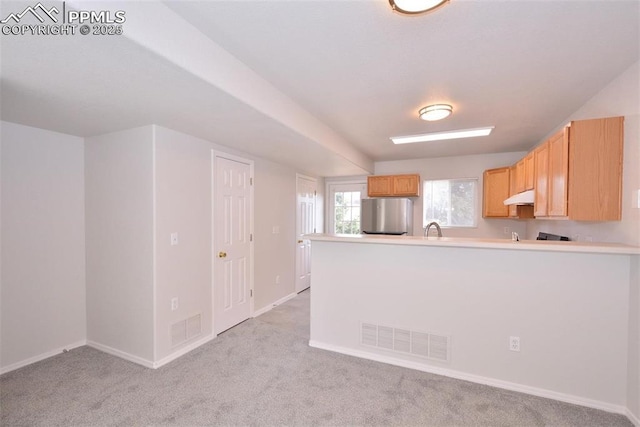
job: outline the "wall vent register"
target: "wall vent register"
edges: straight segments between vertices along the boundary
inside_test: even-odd
[[[414,331],[407,329],[379,325],[372,323],[362,322],[360,331],[361,339],[361,344],[365,345],[426,358],[443,362],[450,362],[450,337],[445,335]]]
[[[174,347],[183,343],[201,334],[202,331],[201,316],[202,315],[198,314],[172,324],[170,329],[171,339],[171,346]]]

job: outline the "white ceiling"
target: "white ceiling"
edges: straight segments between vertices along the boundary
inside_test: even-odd
[[[1,36],[1,119],[81,136],[88,136],[156,123],[323,176],[360,174],[371,170],[373,161],[528,150],[603,87],[640,58],[640,1],[456,1],[428,15],[405,17],[391,12],[387,0],[353,1],[260,1],[125,2],[116,6],[126,11],[125,36],[99,37]],[[490,137],[394,146],[388,137],[492,125],[496,128]],[[417,120],[417,109],[432,102],[451,103],[455,114],[441,122]],[[22,10],[27,3],[1,2],[0,17]],[[96,9],[98,4],[71,0],[68,4]]]

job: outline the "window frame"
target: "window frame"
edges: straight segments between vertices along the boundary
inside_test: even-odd
[[[465,229],[478,228],[479,220],[479,213],[480,211],[478,206],[479,196],[479,179],[476,177],[465,177],[461,178],[452,178],[430,179],[423,179],[422,182],[423,187],[422,204],[422,217],[423,229],[428,223],[426,217],[427,183],[437,181],[449,181],[449,201],[451,198],[451,182],[462,181],[474,183],[473,200],[473,225],[444,225],[440,224],[441,228],[454,229]],[[450,207],[451,207],[449,202],[449,217],[451,214]]]

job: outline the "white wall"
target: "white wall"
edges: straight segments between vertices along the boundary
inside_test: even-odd
[[[155,361],[159,361],[195,341],[212,337],[212,300],[211,277],[212,247],[211,242],[212,228],[211,150],[210,143],[166,128],[154,126],[155,144],[155,289]],[[171,325],[200,314],[202,333],[172,349],[170,330]],[[178,233],[178,245],[170,246],[170,234]],[[171,311],[171,300],[178,297],[179,305],[177,310]]]
[[[443,235],[447,237],[505,238],[511,238],[511,231],[516,231],[523,237],[526,233],[526,222],[522,220],[504,219],[482,219],[483,172],[487,169],[512,165],[527,153],[521,152],[505,153],[452,157],[416,159],[396,161],[375,162],[375,175],[410,173],[419,173],[421,181],[430,180],[465,178],[478,178],[478,197],[476,206],[478,221],[477,228],[449,228],[443,229]],[[423,199],[422,192],[420,198],[414,198],[414,235],[423,235],[422,215],[423,211]],[[503,232],[505,227],[509,228],[508,233]]]
[[[88,138],[85,145],[85,191],[87,288],[87,338],[90,344],[107,351],[147,364],[154,359],[153,339],[154,335],[153,322],[154,311],[153,266],[153,126],[144,127]]]
[[[622,221],[596,222],[558,221],[548,220],[534,220],[528,221],[528,238],[534,238],[539,231],[547,231],[556,234],[571,236],[580,235],[579,240],[584,240],[588,235],[596,242],[611,242],[622,243],[636,246],[640,245],[640,210],[638,206],[638,191],[640,187],[640,61],[636,63],[614,80],[577,111],[559,124],[558,128],[550,131],[550,135],[572,120],[586,119],[619,116],[625,116],[624,133],[624,141],[622,217]]]
[[[255,291],[254,307],[256,311],[262,309],[283,298],[295,292],[296,208],[296,171],[266,160],[256,159],[254,167],[255,178],[254,183],[255,211],[254,282]],[[278,227],[279,233],[273,234],[273,227]],[[276,276],[280,276],[279,284],[276,283]]]
[[[172,348],[169,331],[172,324],[197,314],[202,314],[202,334],[194,338],[196,343],[211,336],[212,301],[211,278],[212,223],[211,154],[214,150],[254,160],[255,223],[254,228],[254,309],[258,311],[295,292],[295,170],[213,143],[162,127],[154,125],[87,139],[87,233],[89,341],[97,347],[146,364],[163,363],[195,343],[191,340]],[[117,242],[123,230],[135,229],[123,249]],[[171,247],[169,237],[172,232],[178,232],[179,244]],[[174,296],[179,299],[179,310],[171,311],[171,300]],[[135,321],[137,329],[118,333]],[[275,225],[281,231],[277,234],[272,233]],[[280,283],[276,284],[276,275],[280,275]]]
[[[633,65],[610,83],[577,111],[560,123],[557,128],[550,131],[549,136],[571,120],[618,116],[625,116],[624,138],[622,220],[606,222],[546,221],[528,220],[527,236],[533,239],[540,230],[575,237],[580,236],[579,241],[589,237],[597,242],[613,242],[640,246],[640,210],[638,206],[638,193],[640,183],[640,61]],[[629,311],[627,406],[635,420],[636,424],[640,425],[640,300],[639,292],[640,276],[637,257],[630,278]]]
[[[158,141],[162,140],[164,145],[171,146],[174,151],[180,149],[180,142],[188,144],[193,147],[190,151],[190,161],[195,162],[202,168],[202,163],[205,159],[209,161],[209,152],[205,153],[201,147],[207,146],[212,150],[238,156],[254,162],[254,310],[258,311],[270,306],[275,302],[295,292],[295,254],[296,238],[295,234],[296,184],[296,170],[234,149],[217,143],[204,140],[155,125]],[[198,194],[204,192],[202,184],[198,184]],[[279,234],[273,234],[273,226],[279,227]],[[185,203],[199,203],[190,197]],[[275,278],[280,275],[280,284],[275,284]],[[192,185],[196,185],[194,176],[190,181]],[[200,294],[200,298],[206,298],[205,294]],[[165,178],[170,179],[170,173]]]
[[[627,402],[627,337],[629,328],[627,314],[631,259],[638,256],[605,254],[589,254],[478,248],[456,248],[313,241],[314,249],[312,260],[314,284],[311,306],[311,344],[318,347],[381,361],[614,411],[623,413]],[[447,363],[360,344],[360,322],[364,322],[450,337],[451,358]],[[520,336],[521,352],[511,352],[508,345],[510,336]]]
[[[6,122],[2,122],[0,143],[1,159],[1,218],[2,240],[1,303],[0,372],[47,357],[66,348],[84,344],[86,333],[85,279],[84,174],[84,150],[82,138]]]

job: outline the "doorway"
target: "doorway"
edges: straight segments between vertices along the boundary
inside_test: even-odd
[[[366,197],[366,182],[357,182],[332,182],[327,185],[328,191],[328,227],[329,233],[336,234],[360,234],[361,230],[361,202],[362,198]]]
[[[315,232],[315,207],[317,191],[317,183],[316,179],[297,174],[296,179],[297,206],[296,211],[296,235],[297,239],[296,244],[296,272],[295,291],[298,293],[310,287],[311,281],[311,241],[303,236]]]

